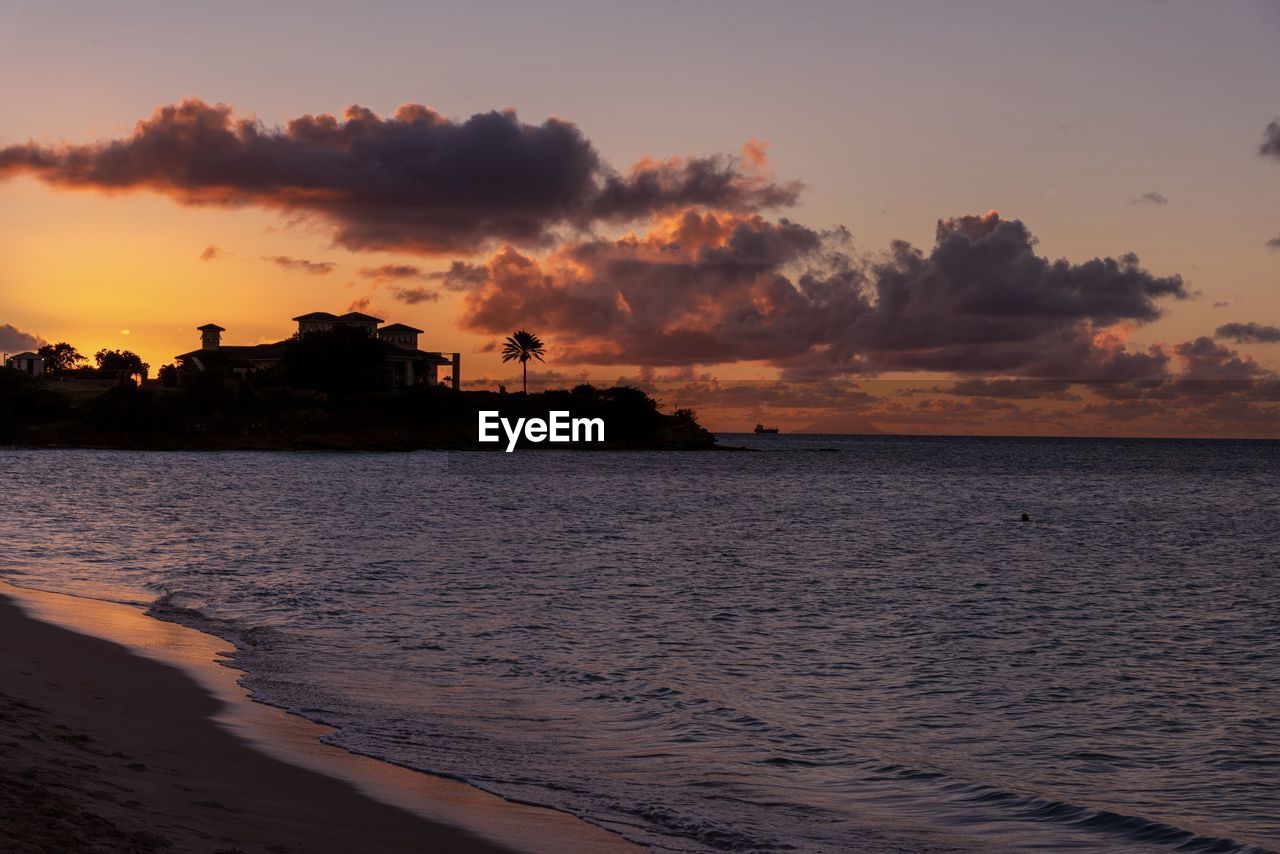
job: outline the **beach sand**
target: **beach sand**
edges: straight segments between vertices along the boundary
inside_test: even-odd
[[[210,663],[229,646],[200,632],[149,618],[130,607],[18,589],[0,582],[0,850],[8,852],[267,852],[584,851],[639,850],[618,836],[553,810],[510,803],[459,782],[422,774],[353,755],[315,740],[328,729],[245,699],[234,670]]]

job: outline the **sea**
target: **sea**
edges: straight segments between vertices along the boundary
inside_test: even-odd
[[[733,452],[158,453],[82,450],[0,450],[0,578],[25,586],[127,603],[231,640],[252,697],[336,728],[330,741],[350,751],[466,781],[507,798],[561,808],[662,852],[1229,851],[1280,850],[1280,442],[720,435]]]

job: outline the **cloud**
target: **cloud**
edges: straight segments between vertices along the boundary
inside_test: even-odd
[[[417,287],[413,288],[392,288],[392,294],[395,299],[408,304],[419,304],[425,302],[433,302],[439,300],[439,293],[431,289],[423,287]]]
[[[858,317],[846,338],[879,369],[1018,374],[1045,379],[1123,379],[1161,371],[1161,356],[1151,353],[1131,353],[1124,347],[1127,330],[1161,317],[1160,300],[1188,298],[1189,294],[1180,276],[1158,277],[1143,268],[1134,254],[1075,263],[1062,259],[1051,261],[1035,253],[1036,239],[1022,222],[985,214],[938,221],[935,246],[927,255],[902,241],[893,245],[887,260],[873,267],[874,309]]]
[[[1166,375],[1169,356],[1157,350],[1131,352],[1124,341],[1130,329],[1161,317],[1160,301],[1189,296],[1180,277],[1159,277],[1143,269],[1134,255],[1075,263],[1049,260],[1034,253],[1036,239],[1020,221],[1002,219],[995,213],[938,221],[936,245],[927,253],[899,240],[876,262],[862,262],[851,253],[846,231],[818,232],[790,221],[692,210],[659,222],[647,234],[614,240],[595,238],[565,244],[542,260],[505,247],[484,264],[486,280],[465,293],[463,324],[474,331],[497,335],[523,324],[555,337],[560,361],[593,364],[677,365],[761,361],[783,369],[792,378],[886,371],[934,371],[976,374],[1020,374],[1041,379],[1115,380]]]
[[[1096,386],[1092,390],[1105,398],[1120,400],[1156,400],[1181,404],[1185,406],[1196,405],[1208,398],[1230,398],[1243,402],[1271,402],[1280,400],[1280,375],[1263,367],[1251,358],[1216,342],[1211,337],[1203,336],[1172,346],[1168,351],[1180,368],[1163,379]]]
[[[774,224],[756,216],[691,210],[657,224],[648,234],[613,240],[594,238],[566,244],[541,261],[506,246],[485,264],[485,282],[466,291],[464,324],[477,331],[501,334],[520,324],[534,324],[562,336],[561,359],[583,363],[661,365],[783,358],[803,354],[814,340],[824,340],[866,308],[856,273],[843,258],[824,256],[828,236],[784,219]],[[804,268],[794,280],[783,273],[791,266]]]
[[[1072,414],[1068,422],[1076,424],[1075,434],[1150,436],[1199,437],[1280,438],[1275,401],[1255,400],[1235,394],[1212,396],[1187,396],[1179,398],[1140,398],[1102,401],[1086,405]]]
[[[1267,128],[1264,131],[1264,139],[1259,148],[1259,154],[1263,156],[1268,156],[1280,159],[1280,119],[1276,119],[1268,124]]]
[[[486,268],[455,260],[446,271],[427,272],[414,265],[406,264],[388,264],[377,267],[364,267],[359,272],[360,277],[381,284],[391,282],[432,281],[440,282],[446,290],[464,290],[487,280]],[[437,301],[440,297],[439,291],[423,286],[406,287],[398,286],[392,288],[392,294],[395,299],[408,304]]]
[[[496,240],[522,246],[548,246],[557,228],[586,229],[598,222],[623,222],[697,204],[746,212],[795,202],[800,186],[775,182],[757,142],[743,155],[642,160],[623,174],[602,161],[591,142],[570,122],[553,118],[537,125],[521,122],[514,111],[479,113],[457,122],[421,104],[405,104],[388,118],[354,105],[342,115],[304,115],[290,120],[284,128],[270,128],[251,118],[236,118],[230,106],[190,99],[158,108],[126,137],[93,143],[49,145],[33,142],[0,148],[0,178],[29,173],[55,187],[106,192],[149,191],[186,205],[232,207],[253,205],[319,221],[330,229],[335,243],[351,250],[398,250],[428,255],[473,252]]]
[[[448,290],[457,291],[464,291],[484,284],[488,279],[488,272],[485,266],[454,260],[447,271],[431,273],[429,278],[441,281],[442,285]]]
[[[1121,383],[1093,386],[1015,379],[967,380],[941,384],[936,381],[827,379],[808,381],[731,381],[642,373],[623,382],[641,387],[662,401],[668,410],[683,406],[697,409],[699,420],[717,430],[748,431],[755,422],[781,426],[784,432],[923,433],[1006,435],[1148,435],[1280,437],[1280,386],[1274,374],[1246,367],[1243,371],[1254,379],[1210,379],[1202,372],[1237,360],[1247,365],[1237,354],[1208,352],[1194,341],[1179,346],[1196,366],[1192,376],[1145,383]]]
[[[1215,333],[1215,337],[1228,339],[1240,343],[1280,343],[1280,327],[1259,324],[1254,322],[1245,323],[1233,322],[1218,327]]]
[[[371,298],[367,296],[353,299],[344,310],[347,312],[361,312],[366,313],[370,311],[371,303]]]
[[[317,262],[304,259],[298,259],[287,256],[264,256],[263,260],[269,261],[287,270],[303,272],[314,275],[328,275],[336,268],[336,264],[332,262]]]
[[[1227,307],[1231,304],[1230,301],[1216,301],[1211,304],[1214,309]]]
[[[0,325],[0,350],[11,355],[20,352],[36,349],[44,343],[44,339],[40,336],[22,331],[8,323]]]
[[[1153,206],[1162,207],[1169,204],[1169,199],[1160,192],[1152,190],[1130,200],[1129,204],[1133,206]]]
[[[672,158],[660,161],[649,158],[642,159],[625,175],[611,175],[606,178],[600,194],[594,201],[592,211],[596,218],[614,221],[627,221],[640,216],[657,214],[694,206],[706,207],[741,212],[788,206],[797,201],[801,186],[797,183],[781,185],[774,182],[769,172],[751,173],[742,169],[743,159],[724,155],[706,157]],[[765,163],[765,149],[758,141],[746,147],[746,162],[758,168]]]
[[[226,251],[215,245],[210,244],[199,254],[199,259],[204,262],[218,261],[224,259],[227,255]]]
[[[1070,391],[1071,383],[1057,380],[1036,380],[1013,378],[1002,379],[973,379],[959,381],[944,389],[933,389],[946,394],[958,396],[1034,400],[1050,399],[1068,401],[1078,401],[1082,398]]]
[[[1276,119],[1268,124],[1264,132],[1264,139],[1259,148],[1258,154],[1265,157],[1272,157],[1280,161],[1280,119]],[[1267,247],[1273,249],[1280,249],[1280,236],[1266,242]]]
[[[357,274],[362,278],[380,282],[428,278],[426,274],[416,266],[405,264],[387,264],[377,267],[362,267]]]
[[[1271,374],[1247,356],[1242,356],[1235,351],[1216,342],[1207,335],[1176,345],[1173,350],[1185,365],[1180,379],[1195,381],[1251,381]]]

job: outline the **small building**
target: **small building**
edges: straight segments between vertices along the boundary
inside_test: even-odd
[[[312,312],[292,318],[298,325],[296,337],[345,327],[359,329],[372,338],[376,338],[382,347],[385,361],[383,384],[390,387],[406,387],[424,383],[433,385],[440,383],[440,367],[450,367],[450,384],[456,391],[460,384],[460,353],[453,353],[448,357],[439,352],[423,351],[418,348],[418,337],[424,331],[398,322],[381,327],[382,319],[358,311],[337,315],[326,312]],[[205,371],[217,366],[226,366],[236,373],[241,374],[275,367],[283,357],[288,340],[255,345],[222,345],[221,334],[227,330],[216,324],[210,323],[196,328],[201,334],[201,349],[176,356],[176,361],[196,370]]]
[[[328,331],[332,329],[334,321],[338,319],[336,315],[326,312],[313,312],[292,318],[298,325],[299,334]]]
[[[45,363],[44,358],[37,354],[29,351],[20,353],[8,358],[5,364],[10,368],[33,377],[43,377],[45,370]]]
[[[195,370],[204,371],[219,367],[229,367],[233,373],[242,375],[248,372],[275,367],[282,358],[286,341],[254,345],[222,345],[221,336],[225,329],[218,324],[208,323],[196,328],[201,334],[201,349],[176,356],[175,361]]]
[[[211,323],[196,328],[202,333],[202,349],[211,350],[217,350],[220,346],[221,333],[226,330],[222,327]]]

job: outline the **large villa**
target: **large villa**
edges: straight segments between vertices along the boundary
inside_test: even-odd
[[[404,387],[419,384],[436,384],[440,382],[439,369],[443,366],[451,367],[450,384],[456,391],[460,382],[460,353],[452,353],[449,358],[439,352],[418,350],[418,337],[424,331],[398,322],[380,327],[382,319],[358,312],[336,315],[326,312],[313,312],[293,318],[298,325],[298,336],[345,327],[360,329],[379,341],[385,355],[384,384],[393,387]],[[220,336],[226,329],[210,322],[197,328],[201,333],[201,348],[175,357],[180,364],[200,371],[225,366],[240,374],[273,367],[281,361],[287,341],[250,345],[222,345]]]

